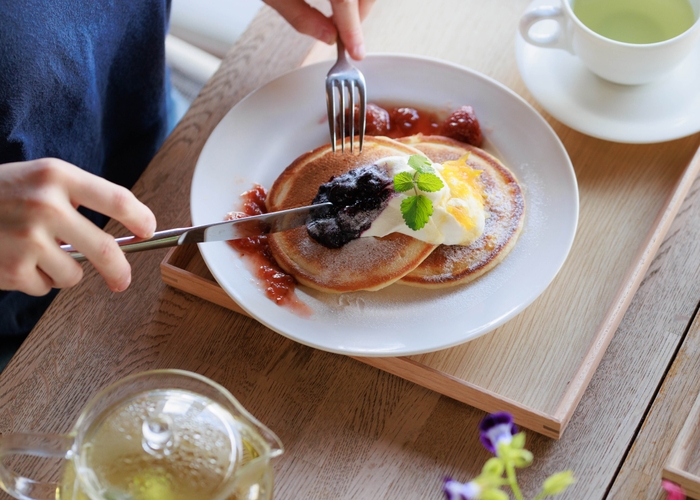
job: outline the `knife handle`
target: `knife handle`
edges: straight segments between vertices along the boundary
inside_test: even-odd
[[[129,236],[114,239],[124,253],[137,252],[147,250],[172,247],[180,244],[182,236],[193,228],[180,228],[155,232],[151,238],[145,239],[139,238],[135,236]],[[61,245],[61,248],[77,261],[80,262],[87,260],[83,254],[73,249],[72,245]]]

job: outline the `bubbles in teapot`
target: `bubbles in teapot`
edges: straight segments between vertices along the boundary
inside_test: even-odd
[[[115,405],[103,414],[86,434],[77,460],[79,481],[72,463],[69,462],[57,493],[57,500],[253,500],[269,498],[272,486],[272,471],[268,460],[269,446],[248,422],[232,414],[215,402],[203,396],[188,391],[168,389],[143,393]]]

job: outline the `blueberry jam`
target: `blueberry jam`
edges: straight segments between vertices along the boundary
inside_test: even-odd
[[[386,170],[376,165],[358,167],[340,176],[334,177],[328,182],[320,186],[317,194],[313,201],[314,204],[330,201],[333,205],[321,211],[312,219],[307,222],[308,235],[326,248],[339,248],[351,241],[360,237],[361,233],[367,230],[387,205],[393,192],[393,180]]]

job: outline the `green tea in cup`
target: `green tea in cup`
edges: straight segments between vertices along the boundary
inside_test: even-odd
[[[536,47],[564,50],[579,58],[585,67],[603,79],[619,84],[630,85],[646,84],[659,79],[670,73],[695,50],[700,39],[700,0],[551,0],[550,5],[545,2],[528,9],[521,18],[518,29],[524,41]],[[532,33],[530,29],[544,21],[548,22]]]
[[[695,15],[692,7],[688,0],[573,0],[573,11],[580,21],[593,31],[607,38],[627,43],[638,44],[648,44],[661,42],[676,37],[690,28],[695,23]]]

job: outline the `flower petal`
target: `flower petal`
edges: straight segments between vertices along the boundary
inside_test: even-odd
[[[509,443],[514,435],[517,434],[517,428],[514,424],[512,415],[506,412],[497,412],[486,416],[481,422],[479,426],[480,434],[480,440],[487,450],[495,454],[497,449],[498,442],[502,439]]]
[[[662,486],[667,493],[667,500],[685,500],[686,498],[685,492],[681,486],[677,484],[667,480],[662,480]]]
[[[476,482],[472,481],[464,484],[449,478],[445,478],[443,485],[443,491],[445,494],[447,500],[479,500],[482,489]]]

